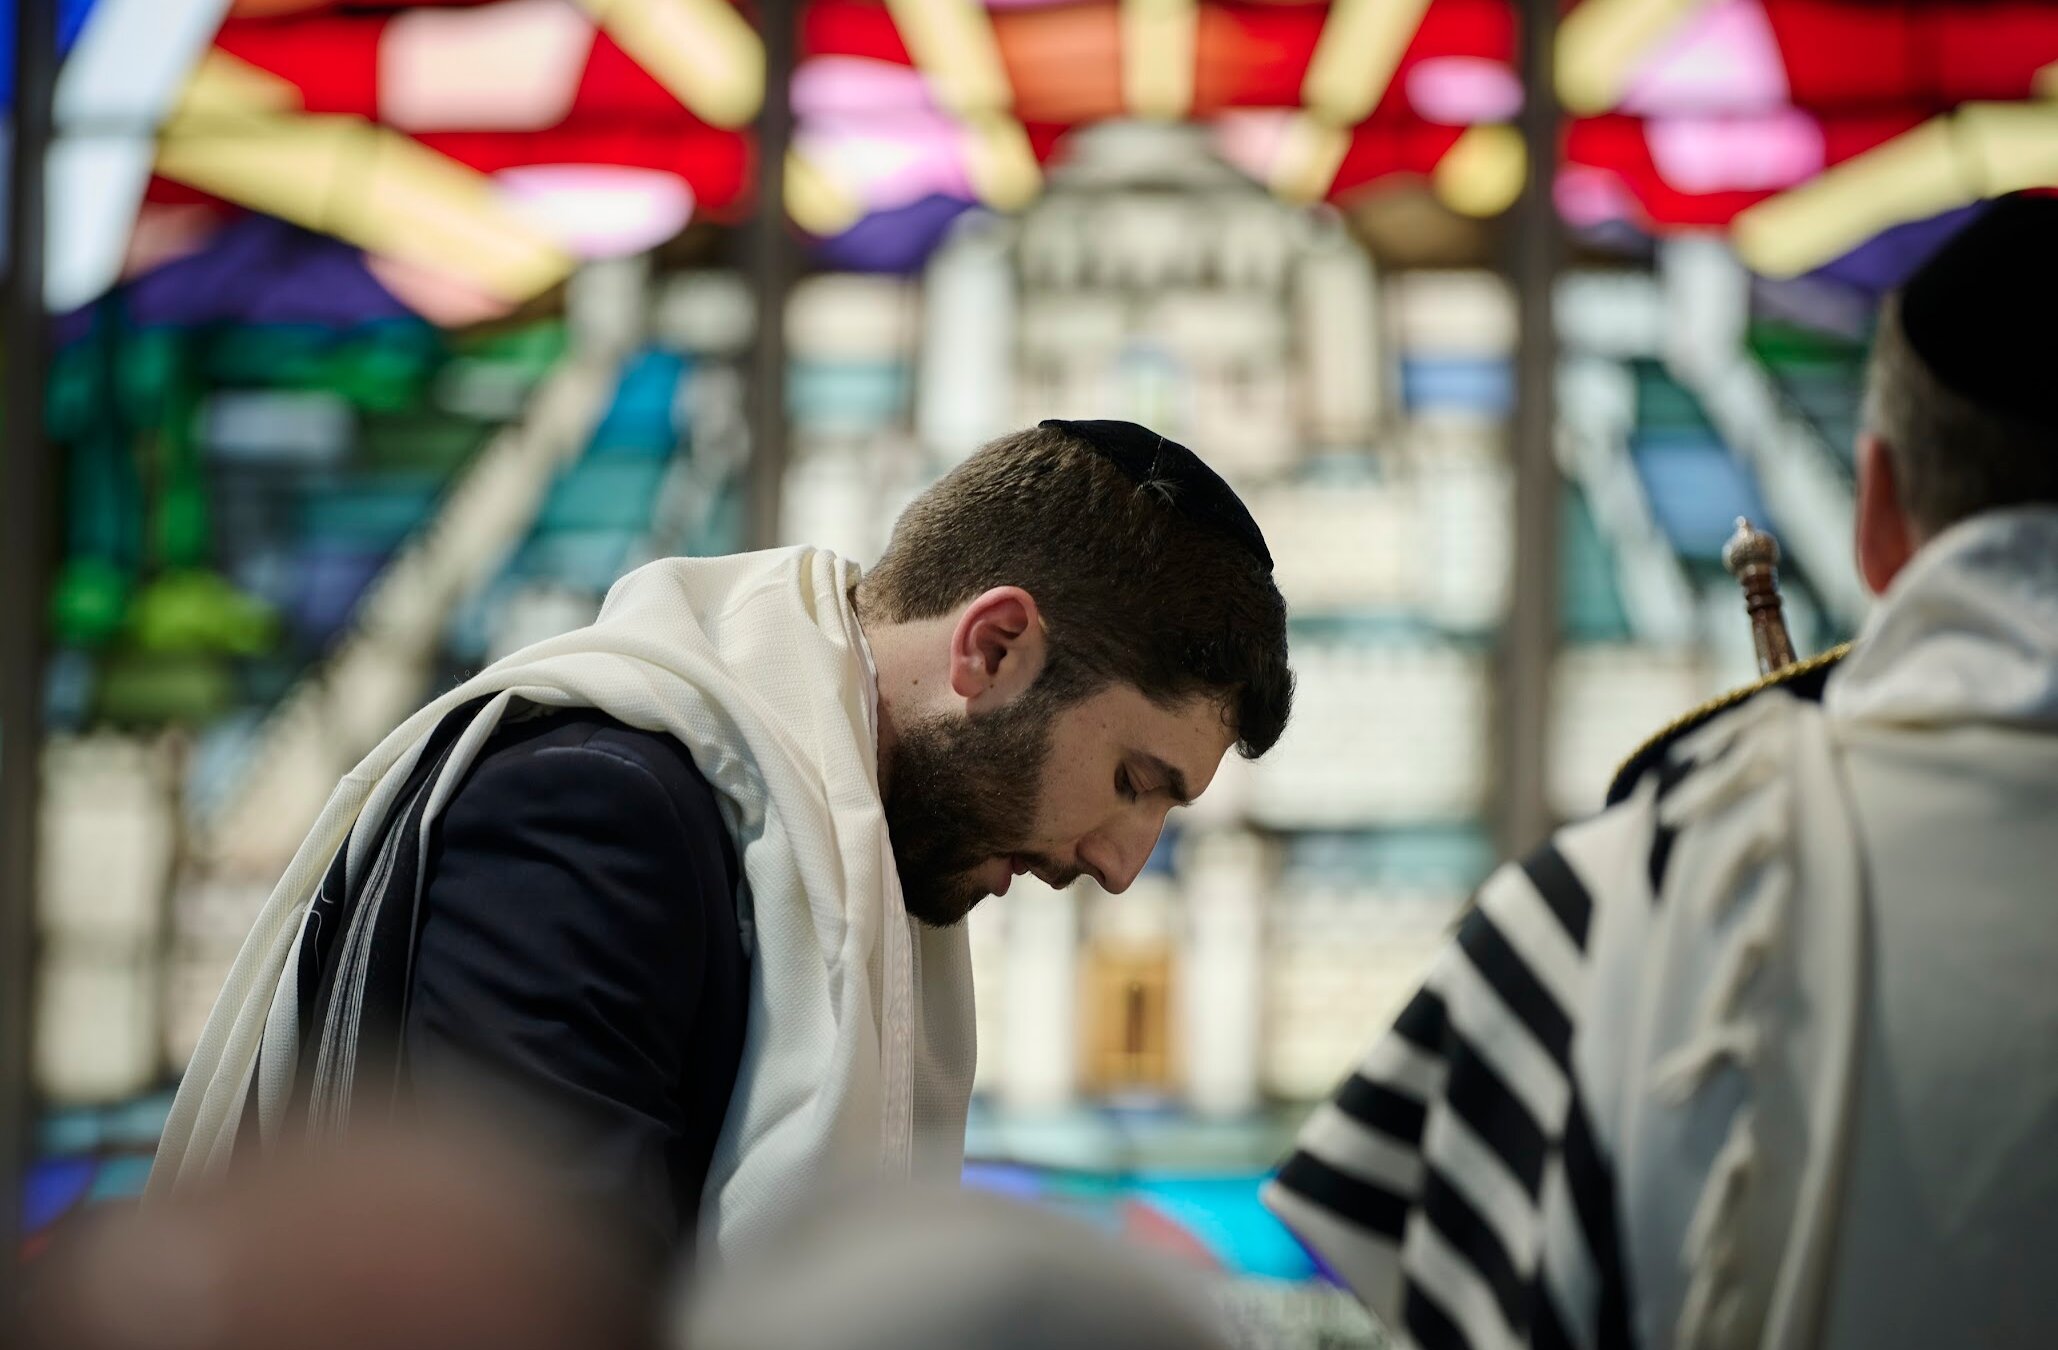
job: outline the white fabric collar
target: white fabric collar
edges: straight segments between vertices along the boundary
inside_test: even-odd
[[[855,636],[855,647],[858,654],[871,737],[876,757],[880,733],[880,700],[878,674],[875,658],[859,617],[847,594],[844,602],[850,613],[850,630]],[[853,578],[860,574],[852,567]]]
[[[1947,530],[1915,555],[1869,617],[1852,653],[1828,682],[1823,706],[1837,720],[1911,726],[1989,723],[2058,731],[2058,507],[2029,507],[1983,514]]]

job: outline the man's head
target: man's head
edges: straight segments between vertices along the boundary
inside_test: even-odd
[[[809,1198],[785,1218],[775,1238],[689,1284],[674,1319],[675,1342],[696,1350],[1199,1350],[1226,1350],[1235,1340],[1214,1291],[1192,1267],[1072,1217],[967,1188],[899,1185]]]
[[[858,586],[857,608],[877,660],[887,724],[881,751],[888,821],[910,913],[930,924],[950,924],[1024,870],[1058,886],[1086,873],[1114,892],[1125,889],[1143,867],[1170,809],[1203,791],[1231,745],[1256,758],[1280,737],[1290,708],[1285,609],[1257,530],[1227,487],[1186,450],[1125,423],[1049,423],[990,443],[912,504],[898,522],[885,555]]]
[[[355,1350],[370,1345],[385,1350],[655,1350],[659,1272],[649,1269],[627,1234],[573,1202],[532,1156],[432,1111],[406,1126],[372,1126],[331,1147],[295,1140],[276,1153],[249,1159],[208,1185],[135,1210],[109,1204],[62,1229],[38,1269],[21,1336],[6,1342],[39,1350]]]
[[[1926,540],[1974,514],[2010,506],[2058,503],[2058,327],[2050,320],[2058,301],[2058,198],[2012,197],[1996,203],[1943,247],[1881,308],[1871,357],[1858,454],[1857,549],[1861,577],[1874,592],[1883,591]]]

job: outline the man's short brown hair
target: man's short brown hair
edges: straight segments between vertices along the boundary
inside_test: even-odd
[[[1135,482],[1081,440],[1055,428],[1034,428],[1006,435],[982,448],[911,504],[896,523],[887,551],[858,587],[860,613],[894,623],[941,616],[996,586],[1019,586],[1035,598],[1048,632],[1047,659],[1037,689],[1063,706],[1115,683],[1128,683],[1163,707],[1203,694],[1218,699],[1246,757],[1259,757],[1279,739],[1289,714],[1293,681],[1287,659],[1286,606],[1268,568],[1242,542],[1188,520],[1173,504],[1167,482]]]
[[[1916,351],[1904,329],[1900,297],[1890,296],[1880,310],[1867,374],[1864,427],[1886,444],[1895,471],[1902,509],[1925,531],[1932,535],[1974,514],[2010,506],[2058,503],[2058,439],[2051,431],[1982,405],[1946,385]]]

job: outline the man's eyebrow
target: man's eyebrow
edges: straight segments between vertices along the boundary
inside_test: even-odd
[[[1190,805],[1193,799],[1187,789],[1186,779],[1180,770],[1154,755],[1144,754],[1140,756],[1159,779],[1178,805]]]

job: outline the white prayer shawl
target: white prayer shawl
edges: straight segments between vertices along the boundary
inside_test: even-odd
[[[703,1241],[724,1256],[749,1246],[789,1207],[823,1184],[916,1173],[956,1176],[975,1060],[970,968],[964,932],[917,926],[904,909],[877,778],[876,692],[863,637],[848,600],[858,569],[826,552],[803,548],[729,557],[660,560],[618,581],[593,625],[515,653],[425,707],[384,740],[341,782],[258,918],[205,1028],[174,1103],[150,1182],[153,1196],[192,1182],[227,1164],[253,1080],[264,1139],[278,1131],[297,1070],[296,949],[310,903],[336,853],[349,841],[349,871],[358,876],[430,734],[457,707],[492,695],[456,742],[428,794],[423,837],[514,699],[552,707],[589,706],[629,725],[677,737],[714,789],[743,864],[739,914],[752,955],[748,1022],[741,1066],[702,1200]]]
[[[1533,857],[1495,873],[1421,992],[1333,1099],[1313,1115],[1266,1201],[1394,1331],[1423,1346],[1801,1347],[1821,1344],[1838,1275],[1838,1222],[1849,1200],[1854,1106],[1868,1008],[1867,935],[1892,840],[1860,837],[1850,771],[1856,748],[1881,729],[1977,727],[2058,731],[2058,510],[1983,515],[1932,541],[1894,584],[1819,706],[1769,691],[1685,738],[1621,805],[1560,833]],[[2050,863],[2046,855],[1992,863],[1993,885],[2016,893],[2016,915],[2043,930]],[[1929,786],[1961,795],[1981,790],[1959,762]],[[2038,760],[2046,787],[2058,779],[2058,754]],[[2001,812],[1973,801],[1958,816],[1976,821]],[[1895,902],[1935,907],[1928,893]]]

